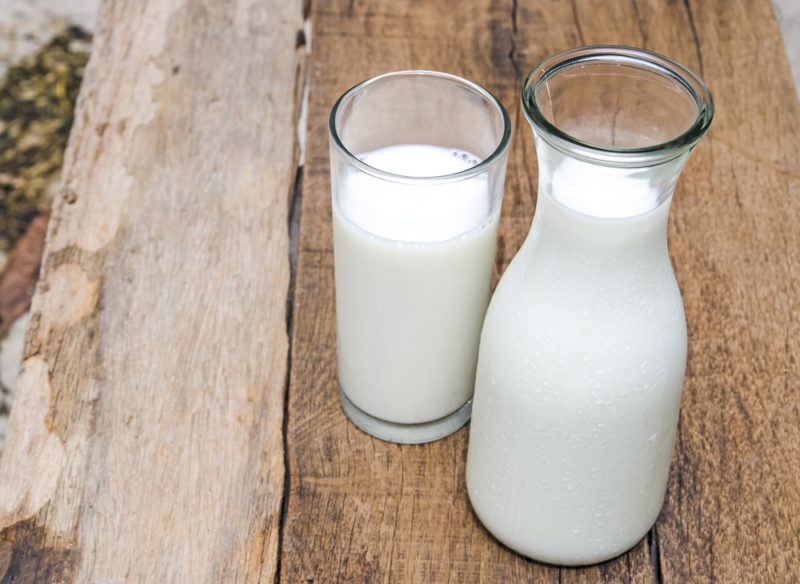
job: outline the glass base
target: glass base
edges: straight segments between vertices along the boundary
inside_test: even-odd
[[[444,417],[430,422],[414,424],[403,424],[390,422],[374,417],[360,409],[349,400],[340,386],[339,391],[340,402],[345,414],[353,424],[363,431],[370,435],[385,441],[404,444],[419,444],[439,440],[453,433],[464,425],[471,418],[472,398],[459,409]]]

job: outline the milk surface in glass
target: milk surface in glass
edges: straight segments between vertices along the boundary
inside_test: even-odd
[[[401,424],[415,424],[440,419],[464,405],[472,396],[479,335],[488,300],[499,213],[499,202],[493,210],[491,188],[486,175],[473,176],[467,180],[439,183],[408,183],[387,180],[350,168],[333,187],[338,194],[333,205],[339,381],[346,395],[358,408],[379,419]],[[461,150],[424,144],[399,144],[359,154],[358,158],[372,167],[399,175],[422,177],[450,175],[467,169],[481,162],[476,156]]]

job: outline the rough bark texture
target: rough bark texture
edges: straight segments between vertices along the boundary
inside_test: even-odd
[[[42,278],[34,298],[19,391],[0,468],[0,579],[4,582],[203,582],[272,581],[277,567],[284,470],[282,428],[287,359],[286,304],[290,275],[287,221],[295,176],[297,91],[302,56],[295,48],[297,31],[303,28],[300,2],[194,1],[131,2],[120,0],[104,4],[65,162],[62,187],[49,229]]]
[[[470,0],[458,3],[404,0],[315,2],[310,8],[313,25],[308,140],[304,171],[295,175],[296,125],[304,81],[302,6],[284,2],[135,2],[115,0],[103,13],[68,152],[64,184],[51,221],[43,274],[34,302],[19,396],[0,470],[0,582],[169,581],[398,582],[513,582],[574,583],[795,582],[800,580],[800,422],[797,397],[800,372],[800,112],[769,1]],[[428,68],[450,71],[487,85],[509,108],[514,129],[495,276],[499,276],[527,234],[536,199],[536,156],[517,98],[522,76],[545,55],[580,43],[628,43],[663,52],[700,71],[716,95],[717,116],[710,134],[692,157],[674,197],[670,246],[686,306],[690,332],[689,369],[667,502],[655,529],[629,553],[604,564],[579,570],[540,565],[495,543],[471,512],[463,483],[467,428],[434,445],[398,446],[372,439],[348,424],[337,403],[327,128],[328,109],[344,90],[370,75],[393,69]],[[291,353],[287,351],[286,322],[291,326]],[[289,276],[295,249],[296,278]]]

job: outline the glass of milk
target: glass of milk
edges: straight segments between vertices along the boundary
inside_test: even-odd
[[[523,108],[533,128],[538,159],[539,186],[535,215],[529,236],[501,278],[487,313],[481,339],[467,463],[467,489],[475,512],[491,533],[514,550],[537,560],[562,565],[588,564],[611,559],[635,545],[654,524],[663,503],[678,419],[687,353],[687,331],[681,298],[667,249],[667,225],[673,190],[690,153],[710,127],[714,105],[708,88],[694,73],[667,58],[642,50],[620,47],[583,47],[549,58],[529,74],[522,92]]]
[[[333,107],[329,122],[336,296],[337,354],[340,400],[345,414],[360,429],[383,440],[405,443],[429,442],[451,434],[469,420],[480,332],[488,302],[510,134],[509,117],[498,100],[479,85],[451,74],[429,71],[401,71],[374,77],[348,90]]]

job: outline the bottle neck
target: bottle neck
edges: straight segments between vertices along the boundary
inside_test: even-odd
[[[603,258],[616,262],[627,257],[667,253],[667,231],[669,210],[671,199],[664,201],[655,209],[633,217],[609,218],[586,215],[573,210],[555,198],[552,193],[540,186],[535,215],[529,240],[555,254],[565,254],[586,260]]]
[[[666,201],[650,212],[633,217],[612,219],[587,216],[571,210],[555,199],[550,192],[540,190],[532,228],[519,254],[519,265],[523,279],[536,288],[544,286],[551,298],[556,297],[575,307],[613,307],[666,293],[672,294],[676,288],[667,246],[667,230],[670,200]]]
[[[539,193],[532,235],[541,232],[566,250],[588,256],[603,254],[620,255],[657,249],[666,253],[667,224],[670,202],[677,181],[688,157],[688,153],[662,164],[641,168],[625,168],[599,165],[564,153],[537,136],[536,143],[539,166]]]

